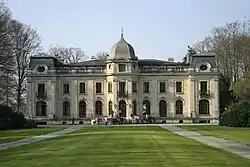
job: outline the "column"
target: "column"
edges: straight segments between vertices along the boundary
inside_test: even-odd
[[[212,114],[211,112],[213,118],[219,118],[219,114],[220,110],[219,105],[219,95],[220,97],[219,92],[219,79],[217,75],[214,79],[213,84],[214,98],[212,102],[212,106],[213,106],[212,110]]]
[[[188,103],[186,103],[184,104],[189,105],[189,115],[191,118],[191,114],[193,118],[196,117],[197,113],[196,115],[196,91],[195,78],[193,76],[189,76],[189,99]]]
[[[76,80],[72,80],[74,81],[71,81],[70,87],[71,103],[71,115],[70,113],[71,118],[77,118],[79,117],[78,110],[79,110],[78,107],[79,106],[78,103],[78,81]]]

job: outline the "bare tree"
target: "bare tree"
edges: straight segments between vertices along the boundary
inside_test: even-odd
[[[207,37],[203,40],[194,45],[196,51],[200,52],[204,49],[206,53],[210,53],[216,55],[217,62],[222,73],[230,78],[231,89],[238,80],[243,77],[250,72],[250,25],[248,20],[247,20],[243,22],[238,21],[227,23],[223,26],[217,27],[212,30],[211,35]]]
[[[11,32],[9,26],[10,26],[11,18],[11,13],[7,6],[6,7],[4,3],[0,3],[0,103],[9,105],[13,103],[14,101],[14,93],[13,89],[15,84],[15,79],[13,75],[15,71],[15,66],[13,54],[12,50],[13,44],[11,40],[10,35]]]
[[[99,52],[94,56],[93,55],[92,59],[101,60],[107,60],[108,54],[107,52]]]
[[[12,20],[10,24],[10,28],[11,32],[10,36],[13,44],[13,54],[15,58],[16,68],[16,76],[17,80],[16,84],[16,109],[19,113],[22,109],[22,104],[25,104],[26,80],[26,77],[29,60],[30,56],[36,55],[37,52],[41,49],[40,46],[40,42],[41,44],[40,38],[37,33],[36,30],[32,29],[30,26],[23,24],[18,21],[14,20]]]
[[[81,61],[86,60],[88,58],[85,54],[83,50],[80,48],[71,47],[67,48],[61,47],[53,47],[49,49],[48,54],[52,56],[59,57],[63,59],[65,63],[77,63]]]

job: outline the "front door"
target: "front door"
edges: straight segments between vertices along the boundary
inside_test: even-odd
[[[119,103],[119,111],[122,111],[122,117],[126,117],[126,102],[123,100],[122,99]],[[121,116],[121,115],[120,114],[120,116]]]

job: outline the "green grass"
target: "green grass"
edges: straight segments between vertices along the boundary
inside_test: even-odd
[[[230,153],[206,146],[194,141],[176,135],[159,127],[96,127],[94,128],[87,128],[65,136],[11,149],[3,151],[0,151],[0,167],[44,167],[48,166],[55,167],[127,167],[129,166],[134,167],[238,167],[250,167],[250,160],[239,157]]]
[[[35,136],[57,131],[60,130],[64,129],[62,128],[35,128],[33,129],[28,129],[12,130],[4,130],[0,131],[0,144],[3,143],[9,142],[22,139],[29,137]]]
[[[219,137],[237,142],[246,144],[250,144],[250,128],[238,128],[234,127],[216,126],[200,126],[191,125],[187,126],[181,126],[184,128],[188,130],[190,130],[198,132],[202,134],[209,135],[211,135]]]

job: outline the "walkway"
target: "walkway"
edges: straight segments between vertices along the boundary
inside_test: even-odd
[[[20,146],[33,143],[40,141],[49,139],[61,136],[69,133],[74,132],[82,128],[80,127],[74,127],[66,129],[63,130],[50,133],[42,135],[36,136],[35,136],[28,138],[24,139],[11,142],[5,143],[0,144],[0,151],[3,150]]]
[[[206,145],[224,150],[240,156],[245,158],[250,159],[250,147],[247,146],[243,144],[238,143],[221,138],[212,136],[204,135],[201,134],[196,132],[186,130],[180,127],[172,126],[162,126],[162,128],[166,129],[180,136],[186,137],[187,138],[192,139]]]

